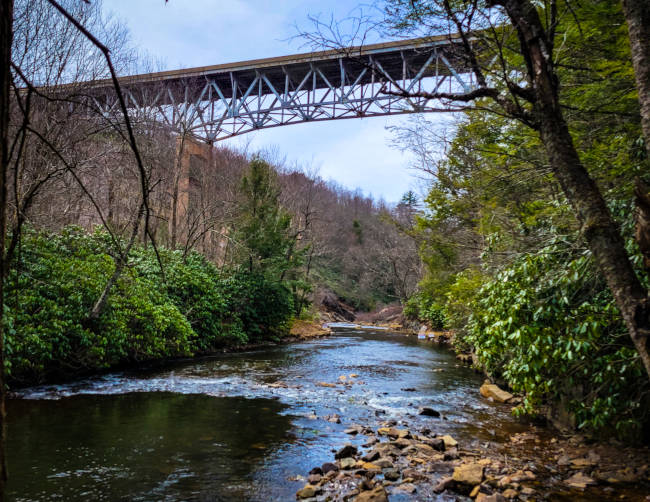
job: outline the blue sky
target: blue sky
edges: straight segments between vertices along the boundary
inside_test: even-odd
[[[164,69],[193,67],[309,51],[303,40],[294,38],[297,33],[296,25],[309,28],[308,15],[342,19],[355,13],[356,2],[345,1],[291,0],[171,0],[166,4],[161,0],[104,0],[104,6],[127,24],[135,44],[161,63]],[[412,157],[389,146],[392,135],[385,127],[403,122],[404,117],[378,117],[371,118],[302,124],[259,131],[228,140],[224,143],[256,150],[271,148],[286,156],[288,162],[316,167],[323,178],[333,180],[350,189],[360,188],[364,193],[391,202],[398,201],[403,193],[417,184],[410,168]]]

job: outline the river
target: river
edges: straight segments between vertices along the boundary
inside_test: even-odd
[[[477,393],[483,378],[458,362],[449,350],[415,338],[392,333],[345,330],[327,338],[247,352],[228,354],[182,362],[156,370],[115,373],[62,385],[52,385],[26,389],[8,403],[8,425],[9,501],[123,501],[194,500],[198,501],[295,500],[295,492],[305,484],[294,477],[307,474],[310,468],[332,459],[332,450],[349,441],[360,444],[364,438],[351,438],[343,429],[356,422],[375,426],[388,419],[403,420],[476,443],[503,442],[513,433],[527,429],[510,416],[508,406],[489,403]],[[417,415],[418,406],[429,406],[442,413],[442,419]],[[343,423],[330,422],[322,417],[339,414]]]

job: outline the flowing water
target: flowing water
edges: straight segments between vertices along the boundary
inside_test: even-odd
[[[504,441],[511,433],[526,429],[509,416],[509,407],[487,403],[477,392],[483,377],[458,364],[450,350],[395,333],[344,330],[328,338],[249,352],[229,354],[179,363],[161,370],[118,373],[67,384],[26,389],[8,403],[9,500],[20,501],[148,501],[171,500],[222,501],[253,500],[260,501],[295,500],[295,492],[305,483],[291,479],[332,458],[332,450],[349,441],[362,443],[342,432],[353,423],[375,426],[386,419],[403,419],[467,441]],[[417,406],[429,406],[441,412],[444,419],[417,416]],[[342,424],[331,423],[321,417],[340,414]],[[343,375],[350,386],[338,383]],[[338,384],[331,388],[320,383]]]

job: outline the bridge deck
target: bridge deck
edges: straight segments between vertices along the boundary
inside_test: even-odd
[[[236,79],[241,87],[246,87],[252,83],[260,71],[264,71],[271,84],[278,89],[284,89],[286,75],[295,75],[296,80],[308,73],[313,64],[318,64],[319,70],[324,78],[317,78],[316,89],[329,87],[325,79],[332,85],[341,86],[352,84],[344,79],[349,75],[357,74],[360,68],[368,66],[370,58],[390,75],[406,73],[414,76],[426,62],[433,49],[438,50],[445,55],[453,67],[461,68],[463,64],[455,54],[453,38],[448,35],[434,37],[411,39],[340,49],[335,49],[207,66],[150,73],[121,77],[120,83],[131,88],[154,88],[164,83],[167,88],[182,83],[184,88],[188,81],[196,81],[198,89],[206,79],[216,82],[223,90],[224,97],[228,98],[232,97],[232,78]],[[449,76],[450,72],[446,65],[431,65],[419,76],[426,77],[434,75]],[[113,86],[110,79],[95,82],[94,89],[100,89]],[[373,76],[369,71],[355,84],[360,85],[371,83]],[[346,71],[341,71],[342,65]]]
[[[431,109],[427,97],[404,98],[394,93],[402,89],[411,92],[421,90],[436,91],[444,84],[467,91],[473,84],[466,79],[468,71],[457,37],[450,35],[398,41],[209,66],[121,77],[128,107],[134,112],[168,124],[173,130],[183,130],[209,141],[215,141],[259,129],[303,122],[422,112]],[[102,114],[109,116],[119,110],[114,90],[109,79],[85,84],[84,92]]]

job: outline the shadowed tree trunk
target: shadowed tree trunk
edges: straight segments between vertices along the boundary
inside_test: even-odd
[[[10,69],[11,59],[13,15],[13,0],[0,0],[0,50],[1,54],[0,83],[0,188],[0,271],[6,270],[5,263],[6,212],[7,192],[6,183],[9,164],[9,93],[11,76]],[[5,404],[6,393],[5,384],[4,343],[3,315],[5,274],[0,272],[0,499],[4,501],[7,476],[5,452],[6,434],[6,426],[5,419],[6,415]]]
[[[646,149],[650,158],[650,5],[647,0],[622,0],[623,9],[628,27],[632,60],[639,97],[642,128],[645,139]]]
[[[647,155],[650,160],[650,6],[646,0],[623,0],[623,9],[628,28],[631,50],[632,61],[634,69],[640,107],[641,121]],[[647,272],[650,273],[650,189],[642,180],[637,179],[635,194],[637,209],[635,238],[644,256],[644,264]]]

